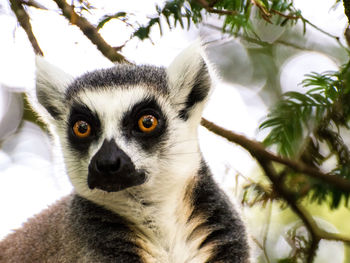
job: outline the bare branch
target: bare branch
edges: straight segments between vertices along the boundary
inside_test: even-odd
[[[79,27],[84,34],[91,42],[97,46],[97,48],[102,54],[113,62],[126,63],[130,63],[124,56],[120,54],[102,38],[97,29],[93,25],[89,23],[89,21],[75,12],[73,6],[67,4],[65,0],[54,0],[58,6],[61,10],[63,15],[73,24]]]
[[[311,22],[307,19],[303,17],[300,18],[306,23],[320,32],[332,38],[337,41],[338,45],[347,50],[347,48],[341,43],[340,38],[341,37],[332,34],[320,28]]]
[[[343,0],[344,10],[350,24],[350,0]]]
[[[333,241],[340,241],[345,243],[350,244],[350,237],[345,236],[341,234],[336,233],[332,233],[325,231],[321,229],[320,229],[318,234],[320,235],[322,239]]]
[[[23,6],[21,1],[15,0],[10,0],[10,4],[11,8],[15,14],[19,23],[26,33],[31,44],[34,50],[35,54],[43,56],[43,53],[33,33],[32,28],[30,23],[30,19]]]
[[[20,2],[24,5],[32,7],[43,10],[49,10],[46,7],[34,0],[20,0]]]

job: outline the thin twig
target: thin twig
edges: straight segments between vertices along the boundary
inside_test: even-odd
[[[252,236],[250,237],[253,242],[263,251],[263,247],[261,243],[260,245],[260,243],[257,239],[256,237]]]
[[[257,44],[261,46],[271,46],[272,44],[268,42],[263,41],[257,38],[250,37],[242,34],[237,33],[237,34],[234,35],[234,37],[239,37],[241,39],[252,43]],[[281,40],[277,40],[273,43],[276,44],[278,44],[290,47],[296,49],[304,51],[314,51],[316,50],[306,47],[299,46],[295,44]],[[229,34],[231,33],[215,25],[208,23],[203,23],[203,25],[209,28],[220,31],[225,33]],[[233,36],[231,36],[232,37],[233,39]]]
[[[267,222],[265,224],[265,230],[263,236],[263,253],[267,262],[268,263],[270,263],[270,260],[268,256],[267,249],[267,240],[269,232],[269,230],[271,225],[272,207],[273,203],[270,199],[268,206],[267,217]]]
[[[303,17],[299,15],[295,16],[291,15],[287,15],[279,11],[272,9],[271,8],[270,12],[274,13],[282,17],[290,19],[295,20],[302,18]]]
[[[255,0],[251,0],[251,3],[254,5],[260,10],[262,18],[269,23],[272,24],[271,19],[270,21],[271,14],[267,11],[265,7],[260,4],[260,3]]]
[[[337,41],[338,45],[347,50],[347,48],[341,43],[340,38],[341,37],[332,34],[320,28],[311,22],[307,19],[303,17],[300,18],[306,23],[320,32],[332,38]]]
[[[96,45],[97,48],[102,54],[113,62],[126,63],[130,63],[124,56],[119,53],[102,38],[97,29],[93,25],[89,23],[89,21],[75,12],[73,6],[67,4],[65,0],[54,0],[58,6],[61,10],[63,15],[73,24],[79,27],[84,34],[92,43]]]
[[[312,263],[316,253],[319,243],[321,239],[317,233],[316,229],[318,229],[317,225],[314,220],[301,206],[297,204],[297,201],[292,193],[284,187],[283,181],[279,177],[272,164],[271,160],[265,158],[259,155],[255,156],[253,155],[256,159],[264,171],[265,175],[269,178],[272,183],[273,188],[276,193],[282,198],[286,201],[292,210],[303,222],[310,235],[310,246],[308,254],[308,258],[307,262]]]
[[[21,1],[15,0],[10,0],[10,4],[11,8],[15,14],[19,23],[26,33],[31,44],[34,50],[35,54],[43,56],[43,53],[33,33],[32,28],[30,23],[30,19],[23,6]]]

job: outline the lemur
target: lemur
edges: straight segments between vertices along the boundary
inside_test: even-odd
[[[145,65],[139,66],[124,64],[87,73],[77,78],[73,78],[47,62],[41,57],[37,57],[36,88],[33,105],[59,142],[68,175],[75,191],[34,217],[0,243],[0,262],[11,263],[74,262],[159,263],[250,262],[248,240],[244,224],[228,198],[215,182],[199,148],[197,132],[203,108],[211,91],[212,83],[209,66],[199,43],[190,46],[177,56],[168,68]]]

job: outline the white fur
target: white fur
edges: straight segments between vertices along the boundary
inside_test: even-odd
[[[71,76],[55,66],[46,61],[42,56],[37,55],[36,58],[36,66],[37,70],[36,71],[37,89],[47,89],[51,88],[55,90],[55,92],[61,93],[62,94],[73,79]]]
[[[38,112],[45,122],[51,123],[52,117],[42,105],[42,103],[37,96],[40,93],[45,93],[47,98],[44,98],[54,105],[56,105],[61,108],[65,107],[63,103],[64,94],[66,89],[73,80],[73,77],[63,71],[55,66],[46,61],[42,56],[37,55],[35,59],[36,65],[36,90],[31,90],[28,95],[30,101],[33,108]]]
[[[200,64],[203,58],[202,54],[202,50],[201,46],[199,42],[195,42],[180,53],[168,67],[167,71],[169,78],[169,84],[171,93],[172,100],[174,104],[180,110],[183,103],[186,99],[191,90],[190,87],[192,87],[197,74],[199,69],[201,65]]]
[[[200,40],[198,39],[180,53],[169,66],[167,69],[167,73],[169,77],[169,84],[171,92],[171,99],[176,108],[179,110],[184,106],[184,102],[189,94],[190,93],[199,70],[202,66],[202,62],[204,61],[208,70],[208,74],[212,77],[216,75],[214,70],[207,58],[206,58],[204,50]],[[198,126],[201,119],[203,109],[212,91],[210,88],[209,94],[204,101],[196,105],[195,109],[191,111],[191,119],[190,124],[193,129],[197,129]]]

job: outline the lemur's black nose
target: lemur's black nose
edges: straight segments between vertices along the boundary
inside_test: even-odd
[[[88,185],[90,189],[96,188],[110,192],[119,191],[129,187],[139,185],[145,182],[145,175],[143,172],[137,171],[130,157],[121,149],[117,145],[114,140],[109,140],[111,141],[104,140],[102,146],[92,159],[89,165],[88,178]]]
[[[122,164],[121,158],[120,158],[117,156],[109,155],[111,156],[104,156],[108,158],[104,158],[98,159],[95,161],[95,166],[96,171],[102,173],[107,174],[105,175],[112,174],[110,175],[117,173],[121,168],[124,163]]]

